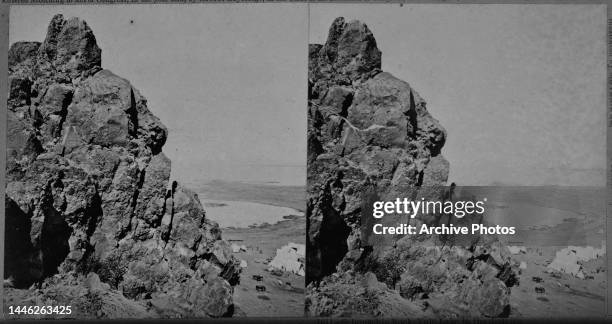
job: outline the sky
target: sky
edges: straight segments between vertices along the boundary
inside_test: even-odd
[[[149,108],[169,128],[169,138],[162,151],[171,158],[173,178],[189,183],[215,179],[254,182],[274,182],[303,185],[305,181],[306,136],[307,46],[307,10],[304,4],[244,4],[54,6],[12,6],[10,18],[10,41],[27,40],[43,41],[48,23],[54,14],[61,13],[66,17],[80,17],[90,25],[102,50],[102,66],[125,78],[147,98]]]
[[[450,163],[449,180],[464,185],[487,185],[491,184],[597,186],[605,185],[606,149],[606,7],[602,5],[504,5],[360,4],[347,5],[329,4],[311,4],[310,9],[310,43],[324,43],[333,18],[341,16],[348,20],[357,19],[365,22],[372,31],[382,52],[382,69],[409,83],[426,100],[428,109],[449,133],[442,153]]]
[[[173,161],[173,178],[190,183],[212,179],[305,184],[306,138],[307,43],[324,43],[333,18],[360,19],[370,27],[382,52],[382,69],[409,83],[426,100],[429,111],[448,130],[447,142],[442,152],[450,163],[450,180],[462,185],[514,184],[522,185],[605,185],[606,149],[606,14],[604,5],[507,5],[369,4],[215,3],[182,5],[12,6],[10,20],[10,40],[43,40],[49,20],[56,13],[84,18],[93,30],[102,51],[102,65],[131,82],[149,101],[149,107],[170,130],[164,151]]]

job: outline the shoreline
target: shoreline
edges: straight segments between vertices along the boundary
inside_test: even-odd
[[[247,227],[220,227],[223,239],[228,242],[243,245],[246,249],[233,253],[237,258],[245,262],[246,267],[242,269],[239,284],[235,286],[233,299],[237,311],[235,316],[258,317],[299,317],[304,315],[304,305],[305,277],[293,273],[280,271],[268,271],[268,262],[274,258],[277,250],[291,242],[305,245],[306,216],[305,186],[282,186],[274,184],[254,184],[250,183],[214,181],[192,186],[197,189],[199,198],[209,217],[211,209],[223,207],[206,206],[206,203],[231,202],[253,203],[294,210],[302,215],[289,214],[281,216],[279,220],[273,223],[254,224]]]

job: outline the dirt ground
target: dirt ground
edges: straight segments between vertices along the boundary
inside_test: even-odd
[[[520,285],[511,288],[511,317],[536,318],[598,317],[605,316],[606,274],[605,256],[596,259],[583,264],[583,271],[588,279],[579,279],[569,274],[561,273],[552,274],[546,272],[546,267],[554,258],[555,253],[564,247],[527,247],[527,253],[520,253],[512,256],[518,263],[522,261],[527,263],[527,268],[522,270],[520,276]],[[536,292],[536,287],[545,288],[543,293]]]
[[[240,284],[235,287],[234,294],[234,301],[237,309],[236,316],[259,317],[299,317],[304,315],[304,277],[292,273],[284,272],[274,273],[267,271],[268,267],[266,263],[274,257],[277,249],[291,242],[304,244],[305,221],[304,217],[291,217],[273,225],[263,225],[258,227],[244,228],[223,228],[223,238],[232,243],[246,246],[248,251],[235,253],[236,257],[247,262],[247,267],[242,270]],[[258,292],[255,287],[259,285],[265,286],[266,292]],[[256,281],[252,275],[262,275],[263,281]]]

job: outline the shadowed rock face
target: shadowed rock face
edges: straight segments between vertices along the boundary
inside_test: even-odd
[[[514,284],[514,274],[510,266],[509,252],[494,239],[481,238],[469,247],[442,245],[437,238],[383,237],[375,245],[361,237],[361,225],[363,211],[364,205],[374,197],[378,200],[395,200],[398,196],[412,199],[443,200],[450,163],[440,154],[446,138],[446,132],[439,122],[428,113],[425,102],[409,84],[381,70],[381,55],[373,35],[366,25],[358,21],[347,22],[342,18],[336,18],[330,28],[325,45],[311,44],[309,50],[307,253],[307,313],[314,316],[413,316],[438,317],[476,316],[494,317],[507,315],[509,310],[509,287]],[[426,223],[433,225],[440,221],[438,216],[429,215],[413,221],[415,225]],[[382,220],[390,224],[406,223],[399,215],[388,215]],[[418,297],[429,298],[426,308]]]
[[[30,293],[41,294],[61,289],[61,285],[83,287],[78,283],[88,272],[96,273],[107,291],[98,295],[133,300],[137,308],[112,317],[141,316],[145,312],[150,316],[227,316],[233,312],[232,287],[239,281],[240,263],[232,256],[230,247],[223,241],[217,224],[208,220],[196,194],[176,182],[170,183],[171,161],[161,152],[167,136],[166,127],[147,109],[147,100],[126,80],[101,67],[101,51],[91,30],[85,22],[77,18],[66,19],[57,14],[51,21],[44,43],[19,42],[12,45],[9,52],[9,74],[10,90],[8,104],[7,158],[5,278],[11,278],[16,287],[26,288],[35,283],[46,290]],[[111,317],[103,312],[84,313],[80,316]],[[67,299],[74,298],[77,306],[79,295],[67,295]]]

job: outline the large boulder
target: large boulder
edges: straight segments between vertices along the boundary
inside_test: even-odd
[[[106,147],[117,146],[127,146],[131,135],[135,135],[137,118],[134,96],[131,86],[127,80],[118,77],[106,69],[81,82],[75,91],[74,96],[67,112],[65,123],[65,137],[70,132],[74,133],[84,145],[94,144]],[[73,147],[65,147],[65,149],[73,149]]]
[[[19,42],[11,46],[9,67],[11,84],[8,103],[6,217],[5,277],[18,289],[10,291],[27,299],[42,293],[31,290],[15,292],[33,285],[45,287],[44,294],[66,289],[65,303],[80,302],[78,295],[85,291],[82,280],[104,283],[91,298],[99,299],[97,314],[81,314],[85,317],[196,316],[229,316],[233,313],[232,286],[239,282],[240,271],[239,262],[222,239],[218,225],[208,219],[196,194],[170,179],[171,161],[161,152],[167,137],[167,128],[148,109],[146,99],[128,81],[101,67],[101,52],[92,31],[85,22],[77,18],[65,19],[61,14],[52,18],[44,43]],[[126,305],[111,310],[103,307],[117,303]],[[141,302],[152,298],[159,303]]]
[[[28,42],[20,41],[22,42],[17,42],[11,45],[8,55],[8,62],[9,66],[14,66],[23,62],[29,59],[33,64],[33,59],[35,59],[39,48],[41,44],[40,42]]]

